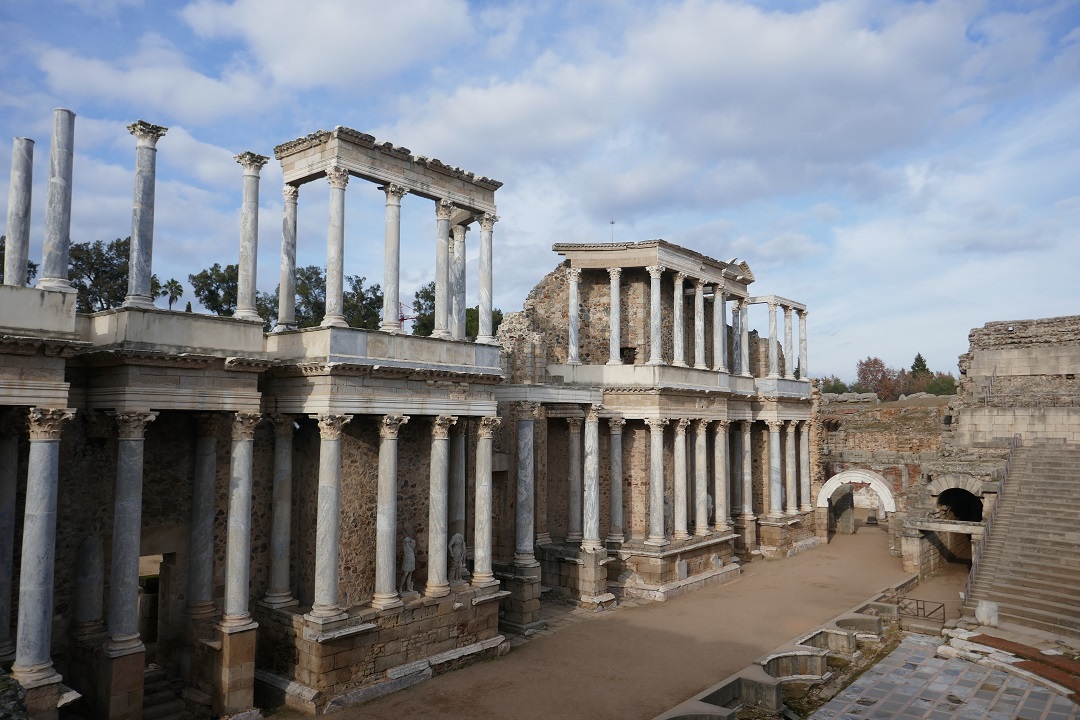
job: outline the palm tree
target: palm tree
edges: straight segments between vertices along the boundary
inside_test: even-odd
[[[163,296],[167,296],[169,309],[170,311],[175,301],[184,295],[184,289],[182,284],[175,279],[170,279],[163,285],[161,293]]]

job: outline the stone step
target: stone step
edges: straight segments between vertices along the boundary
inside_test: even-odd
[[[1080,598],[1080,580],[1069,582],[1058,575],[1053,576],[1039,575],[1034,577],[1014,572],[1002,571],[992,581],[988,581],[984,587],[980,582],[980,586],[988,589],[995,584],[1007,584],[1014,587],[1022,588],[1027,592],[1044,592],[1054,594],[1070,594]]]
[[[1080,617],[1080,602],[1066,593],[1052,593],[1039,591],[995,581],[986,596],[989,599],[1012,604],[1021,604],[1025,607],[1042,610],[1068,617]]]
[[[999,609],[999,617],[1000,621],[1031,628],[1052,634],[1075,638],[1080,638],[1080,629],[1062,625],[1054,619],[1045,619],[1012,613],[1011,608]]]
[[[144,704],[142,716],[144,720],[163,720],[166,718],[174,718],[178,720],[182,718],[186,720],[192,717],[183,701],[175,699],[175,695],[173,700],[164,703],[160,703],[150,706]]]

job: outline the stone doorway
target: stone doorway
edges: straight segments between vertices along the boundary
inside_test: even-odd
[[[937,515],[945,519],[972,522],[983,522],[983,500],[964,488],[950,488],[943,491],[938,495],[936,503]]]
[[[159,554],[139,557],[139,578],[138,627],[140,636],[146,648],[145,662],[149,664],[157,662],[157,648],[160,622],[159,599],[162,595],[161,580],[161,568],[164,556]]]

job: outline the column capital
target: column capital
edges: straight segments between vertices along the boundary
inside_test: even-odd
[[[611,417],[607,418],[610,434],[615,435],[621,435],[626,421],[624,417],[618,416],[620,417]]]
[[[706,282],[703,278],[694,278],[693,280],[696,292],[703,293]]]
[[[680,284],[684,283],[687,277],[686,273],[679,271],[677,271],[674,276],[675,283]]]
[[[570,417],[566,419],[570,433],[576,433],[580,432],[582,425],[582,418],[574,417]]]
[[[581,279],[581,269],[576,267],[569,267],[567,270],[567,275],[568,281],[575,283],[579,283]]]
[[[712,421],[707,418],[697,418],[692,421],[697,424],[697,428],[699,432],[706,432],[708,426]]]
[[[400,427],[408,423],[410,416],[402,415],[385,415],[380,419],[379,428],[379,436],[383,439],[397,439],[399,435]]]
[[[794,434],[796,428],[799,421],[795,420],[789,420],[784,423],[785,427],[785,431],[789,434]]]
[[[485,416],[480,418],[477,430],[478,437],[485,438],[492,438],[496,429],[501,425],[502,418],[497,416]]]
[[[436,203],[436,214],[437,220],[444,220],[449,221],[452,213],[455,208],[454,202],[444,199],[439,199]]]
[[[480,224],[481,230],[492,232],[494,224],[500,219],[497,215],[490,213],[485,213],[475,216]]]
[[[448,439],[450,427],[454,425],[458,420],[457,416],[441,415],[435,417],[432,427],[432,435],[434,439]]]
[[[717,428],[716,428],[718,432],[726,432],[730,425],[732,421],[728,419],[721,419],[715,421],[717,424]]]
[[[722,281],[714,283],[714,300],[718,299],[723,300],[723,296],[726,291],[726,284]]]
[[[779,432],[780,428],[786,423],[780,420],[764,420],[765,424],[769,427],[770,432]]]
[[[611,267],[606,269],[609,275],[609,277],[612,281],[616,281],[620,279],[623,269],[620,267]]]
[[[64,422],[74,417],[76,410],[68,409],[35,408],[30,409],[28,414],[29,426],[29,436],[31,441],[38,440],[59,440]]]
[[[148,147],[152,149],[156,148],[156,142],[167,133],[168,128],[148,123],[142,120],[139,120],[127,126],[128,131],[137,138],[137,147]]]
[[[733,421],[741,425],[742,430],[748,431],[752,428],[753,420],[743,419],[745,420],[741,420]]]
[[[785,318],[790,319],[791,314],[793,307],[786,305],[782,305],[783,313],[784,311]]]
[[[678,418],[675,423],[675,428],[677,435],[684,435],[687,428],[690,424],[691,420],[688,418]]]
[[[253,440],[255,429],[262,418],[261,414],[257,413],[253,413],[237,412],[234,417],[232,427],[232,441],[246,441]]]
[[[297,203],[299,192],[299,187],[291,184],[285,184],[282,192],[285,203]]]
[[[662,275],[662,273],[666,271],[666,267],[661,265],[656,265],[654,266],[647,266],[646,269],[650,276],[654,279],[659,279]]]
[[[805,319],[808,315],[808,309],[796,309],[797,314],[799,315],[801,319]]]
[[[340,439],[343,431],[343,427],[353,419],[353,415],[345,415],[320,414],[316,415],[309,415],[310,418],[318,421],[321,440],[336,440]]]
[[[811,428],[811,424],[812,424],[810,420],[803,420],[799,421],[800,429],[804,432],[809,432]]]
[[[409,193],[409,189],[401,185],[394,183],[390,183],[379,187],[386,195],[386,200],[387,204],[395,204],[399,205],[404,195]]]
[[[645,424],[649,426],[652,432],[661,432],[664,426],[665,426],[669,423],[669,419],[665,418],[645,418],[644,420]]]
[[[145,429],[148,424],[156,419],[158,412],[118,412],[114,414],[118,428],[118,435],[120,439],[136,439],[140,440],[144,438]]]
[[[517,410],[520,418],[539,419],[542,417],[542,404],[528,401],[521,401],[517,403]]]
[[[336,165],[334,165],[326,169],[326,177],[331,188],[343,189],[347,186],[349,179],[349,174],[346,169]]]
[[[251,151],[246,151],[234,156],[234,160],[243,167],[245,175],[250,175],[259,176],[262,167],[268,162],[269,158],[255,153]]]
[[[767,302],[768,307],[770,312],[775,312],[776,309],[779,303],[776,299],[769,299]]]
[[[275,437],[292,437],[295,430],[294,420],[291,415],[274,413],[276,414],[269,414],[265,417],[272,423],[274,430]]]
[[[601,412],[604,407],[600,404],[590,404],[587,408],[585,418],[586,422],[598,422],[599,416],[599,412]]]
[[[219,433],[222,414],[214,412],[204,412],[196,414],[195,419],[197,436],[201,437],[215,436]]]

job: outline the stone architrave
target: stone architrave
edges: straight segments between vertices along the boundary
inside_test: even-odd
[[[809,450],[810,428],[810,420],[799,422],[800,428],[799,434],[800,440],[800,496],[799,511],[804,512],[810,512],[813,508],[811,501],[811,483]]]
[[[386,194],[385,214],[383,318],[379,329],[386,332],[396,333],[401,331],[400,294],[400,243],[401,221],[401,203],[403,196],[409,192],[407,188],[397,184],[391,183],[379,188]]]
[[[785,363],[783,376],[787,379],[794,379],[795,359],[793,355],[793,344],[792,309],[789,305],[783,307],[785,331],[785,354],[784,363]]]
[[[769,320],[769,341],[768,348],[769,370],[768,378],[779,378],[778,359],[777,311],[777,302],[771,298],[768,302]]]
[[[708,369],[706,362],[704,306],[704,289],[705,281],[699,278],[694,281],[695,294],[694,298],[695,304],[695,322],[694,326],[695,336],[695,345],[694,352],[695,358],[694,365],[695,369]]]
[[[243,180],[241,214],[240,251],[238,270],[237,303],[235,317],[242,319],[261,321],[256,306],[256,288],[260,170],[268,162],[268,157],[249,151],[236,155],[234,159],[243,167]]]
[[[448,325],[450,308],[450,267],[449,248],[450,220],[455,205],[451,202],[444,199],[436,201],[436,216],[437,222],[436,245],[436,261],[434,327],[432,337],[445,339],[451,337]]]
[[[495,342],[493,335],[492,310],[492,275],[493,271],[492,256],[492,240],[494,223],[498,221],[498,216],[486,212],[479,219],[481,230],[480,236],[479,279],[478,336],[476,342],[490,344]]]
[[[784,423],[785,435],[785,501],[784,512],[788,515],[795,515],[798,511],[797,499],[798,495],[796,471],[796,454],[795,441],[796,421],[792,420]]]
[[[519,404],[516,426],[517,452],[517,473],[515,519],[515,546],[514,565],[521,567],[535,567],[537,563],[534,552],[534,530],[535,526],[534,509],[535,468],[534,461],[534,425],[535,419],[540,410],[539,404],[524,402]]]
[[[457,417],[443,415],[435,418],[432,427],[432,439],[429,480],[428,559],[428,577],[424,592],[427,597],[441,597],[449,594],[450,588],[447,575],[447,509],[449,458],[449,428],[457,422]]]
[[[127,127],[137,140],[134,200],[130,246],[128,292],[123,303],[124,307],[153,308],[154,298],[152,292],[152,259],[154,226],[156,175],[156,143],[167,132],[167,128],[151,124],[140,120]]]
[[[36,286],[40,289],[67,292],[76,292],[68,280],[69,264],[71,206],[72,190],[75,112],[65,109],[55,109],[53,117],[53,129],[50,153],[50,164],[46,199],[41,276]]]
[[[729,520],[732,505],[729,490],[730,485],[729,470],[730,466],[729,453],[729,439],[728,432],[730,421],[723,419],[716,422],[716,426],[714,438],[714,484],[714,531],[723,534],[729,532],[730,528]]]
[[[650,356],[647,365],[663,365],[661,338],[662,340],[661,285],[662,274],[667,268],[658,265],[645,267],[651,278],[650,293]]]
[[[272,506],[271,562],[269,587],[262,601],[264,605],[272,607],[285,607],[298,603],[291,592],[290,579],[290,561],[292,502],[292,469],[293,437],[296,426],[292,416],[275,414],[269,416],[274,428],[274,465]]]
[[[466,336],[466,237],[467,226],[458,224],[452,228],[452,243],[450,263],[450,285],[451,289],[450,308],[450,322],[451,336],[456,340],[464,340]]]
[[[625,542],[623,503],[623,475],[622,434],[626,420],[621,417],[609,417],[608,421],[610,445],[609,496],[610,502],[610,528],[606,542],[621,544]]]
[[[494,431],[501,423],[501,417],[481,417],[477,429],[477,441],[475,467],[474,553],[474,569],[471,584],[475,587],[486,587],[499,584],[492,572],[493,501],[492,492],[492,452]]]
[[[7,216],[4,268],[4,284],[25,287],[27,280],[31,218],[33,161],[34,140],[27,138],[15,138],[13,142]],[[0,657],[3,657],[3,639],[4,635],[0,634]]]
[[[599,413],[602,407],[594,404],[587,409],[585,419],[584,486],[583,534],[582,549],[590,551],[600,551],[603,547],[600,536],[599,458]]]
[[[214,575],[213,570],[214,548],[215,494],[217,466],[217,443],[222,413],[201,413],[196,416],[195,463],[193,481],[191,519],[191,530],[189,540],[188,596],[187,612],[192,619],[207,619],[215,614],[213,594]]]
[[[609,356],[608,365],[623,365],[621,357],[621,310],[620,281],[622,268],[618,267],[607,268],[610,288],[609,293]]]
[[[685,302],[684,285],[687,275],[681,272],[676,272],[674,276],[673,311],[673,357],[672,366],[686,367],[685,338],[686,330],[685,326],[684,313]]]
[[[234,417],[231,429],[232,437],[229,488],[229,503],[226,530],[225,596],[221,626],[228,628],[240,628],[252,625],[249,607],[250,581],[253,447],[255,429],[262,416],[257,413],[237,412]]]
[[[579,310],[580,306],[579,293],[579,288],[581,277],[581,269],[572,267],[567,269],[568,293],[568,354],[567,365],[580,365],[579,352]]]
[[[325,314],[320,326],[327,327],[348,327],[344,312],[343,300],[344,294],[344,221],[345,193],[349,178],[349,171],[334,164],[325,171],[330,189],[327,243],[327,258],[325,304]]]
[[[286,184],[283,189],[284,208],[282,226],[282,237],[280,259],[278,302],[278,316],[273,332],[281,332],[296,329],[295,311],[297,220],[297,210],[299,190],[298,186]]]
[[[567,470],[568,512],[566,542],[580,542],[582,538],[582,455],[581,439],[582,418],[567,418],[568,432],[568,466]]]
[[[769,485],[769,517],[776,518],[783,516],[783,508],[782,504],[783,490],[781,466],[780,429],[784,422],[777,420],[765,420],[768,429]]]
[[[11,617],[11,596],[13,584],[13,555],[16,524],[16,494],[18,482],[18,432],[14,418],[14,411],[10,411],[5,415],[0,417],[0,663],[6,663],[13,659],[14,643],[10,633]]]
[[[409,421],[409,416],[388,415],[381,418],[379,430],[380,435],[376,522],[376,568],[375,587],[371,604],[374,608],[385,609],[400,605],[396,579],[398,441],[400,428]]]
[[[684,540],[689,538],[687,511],[687,489],[686,430],[691,420],[684,418],[678,418],[675,423],[674,450],[673,498],[674,514],[674,540]]]
[[[667,418],[646,418],[645,423],[650,427],[649,484],[649,498],[650,502],[649,517],[649,533],[645,541],[645,545],[658,546],[664,546],[670,543],[665,535],[664,520],[664,474],[663,470],[664,428],[669,422]]]
[[[344,426],[352,420],[352,415],[323,414],[310,416],[318,421],[320,434],[319,470],[316,527],[316,550],[314,600],[310,613],[304,617],[313,622],[332,622],[345,616],[338,603],[338,584],[340,549],[340,493],[341,471],[341,441]]]
[[[699,419],[695,421],[694,447],[695,453],[695,490],[694,505],[695,511],[694,536],[705,536],[710,534],[708,523],[707,434],[709,419]],[[718,508],[718,503],[714,499],[714,508]]]

